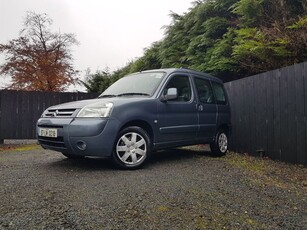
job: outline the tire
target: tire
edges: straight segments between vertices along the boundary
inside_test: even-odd
[[[219,130],[216,135],[214,141],[215,142],[210,143],[210,146],[212,155],[219,157],[223,156],[227,153],[228,147],[228,137],[227,132],[226,132],[223,130]]]
[[[74,155],[63,152],[62,153],[63,155],[69,159],[83,159],[84,157],[85,156]]]
[[[150,155],[150,148],[151,144],[150,139],[146,131],[139,127],[135,126],[131,126],[126,128],[119,132],[119,133],[114,146],[112,158],[115,164],[121,168],[126,169],[137,169],[141,167],[148,159]]]

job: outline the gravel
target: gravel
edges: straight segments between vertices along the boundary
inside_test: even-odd
[[[293,165],[231,153],[225,157],[217,158],[211,157],[208,151],[200,151],[200,146],[188,148],[169,150],[156,153],[143,169],[133,171],[117,170],[107,159],[95,159],[69,160],[58,153],[37,148],[23,151],[6,150],[0,152],[0,182],[1,186],[0,195],[0,229],[306,229],[307,223],[307,169],[301,166]]]
[[[19,139],[21,140],[17,139],[19,140],[11,139],[5,139],[4,141],[4,145],[21,145],[36,144],[37,142],[37,140],[31,139]]]

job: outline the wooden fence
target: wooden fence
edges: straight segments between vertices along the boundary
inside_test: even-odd
[[[63,93],[41,92],[28,92],[22,91],[2,90],[0,93],[0,141],[2,144],[4,139],[34,139],[36,134],[35,133],[35,126],[38,119],[46,108],[50,107],[49,106],[71,101],[86,99],[97,97],[96,93],[92,94],[82,93]]]
[[[307,165],[307,62],[299,64],[226,83],[225,87],[228,92],[232,110],[232,122],[233,130],[230,142],[230,149],[239,152],[257,155],[261,152],[271,158],[288,162]],[[93,98],[99,95],[95,94],[75,93],[57,93],[35,92],[7,91],[0,91],[0,142],[4,139],[31,139],[35,138],[35,125],[37,120],[45,109],[52,105],[70,101]]]
[[[255,155],[262,151],[270,158],[293,163],[297,163],[307,165],[307,62],[264,73],[238,80],[226,83],[225,87],[229,95],[232,111],[232,118],[233,134],[231,138],[231,144],[230,148],[235,151]]]

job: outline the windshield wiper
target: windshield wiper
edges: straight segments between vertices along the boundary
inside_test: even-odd
[[[149,94],[145,93],[123,93],[118,95],[116,95],[120,97],[121,96],[132,96],[136,95],[145,96],[151,96]]]
[[[97,98],[106,98],[117,97],[117,95],[113,95],[109,94],[111,95],[102,95]]]

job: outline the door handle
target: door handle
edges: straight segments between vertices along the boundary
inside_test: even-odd
[[[203,105],[199,105],[198,107],[198,111],[203,111]]]

